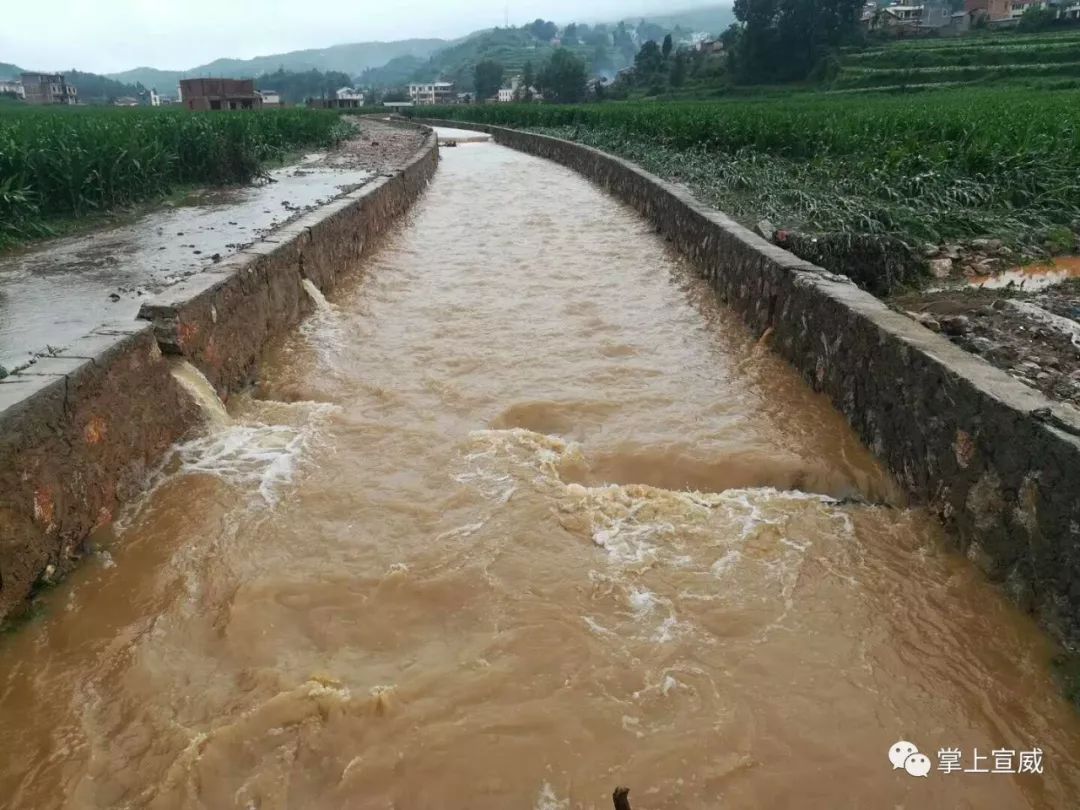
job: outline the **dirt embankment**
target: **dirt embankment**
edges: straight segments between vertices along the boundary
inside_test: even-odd
[[[990,276],[959,286],[955,285],[897,296],[890,302],[898,309],[907,313],[931,330],[942,333],[959,346],[1009,373],[1013,377],[1055,400],[1080,406],[1080,278],[1066,278],[1070,271],[1068,262],[1061,262],[1059,270],[1040,268]]]

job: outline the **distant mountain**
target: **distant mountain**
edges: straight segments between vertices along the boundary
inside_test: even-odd
[[[23,69],[12,64],[0,62],[0,80],[6,80],[17,79],[23,71]]]
[[[122,83],[100,75],[72,70],[66,72],[66,79],[77,89],[79,101],[86,103],[108,103],[122,97],[131,97],[138,98],[145,88],[134,85]]]
[[[614,23],[602,24],[549,25],[545,28],[532,24],[517,28],[498,28],[479,31],[437,50],[426,60],[415,57],[400,57],[381,67],[372,68],[361,75],[359,84],[384,88],[399,87],[411,81],[428,81],[438,78],[453,81],[464,91],[472,88],[474,66],[481,61],[492,60],[501,64],[508,76],[521,74],[527,62],[539,71],[557,47],[571,50],[585,61],[592,75],[611,77],[621,68],[631,64],[640,46],[650,38],[660,42],[667,33],[675,33],[677,41],[687,41],[692,33],[721,34],[735,19],[732,7],[715,5],[683,12],[648,14]]]
[[[380,88],[399,87],[408,83],[428,64],[427,60],[412,56],[402,56],[392,60],[382,67],[370,68],[361,73],[358,83],[364,87],[375,87]]]
[[[246,59],[221,59],[183,71],[165,71],[147,67],[137,68],[119,73],[109,74],[109,78],[129,84],[141,84],[169,94],[181,78],[205,76],[222,77],[256,77],[282,69],[293,72],[320,71],[339,71],[354,77],[369,68],[380,67],[397,58],[409,56],[425,60],[437,50],[451,43],[440,39],[411,39],[392,42],[372,42],[337,45],[321,49],[312,49]]]

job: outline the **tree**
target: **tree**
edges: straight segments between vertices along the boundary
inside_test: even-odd
[[[598,24],[590,30],[586,32],[586,27],[582,26],[579,34],[583,42],[587,45],[595,47],[608,47],[611,43],[611,36],[606,25],[602,24]]]
[[[527,27],[528,32],[535,38],[542,42],[549,42],[554,39],[558,32],[558,28],[555,23],[543,20],[538,18]]]
[[[594,75],[605,75],[613,72],[614,67],[607,47],[601,46],[597,46],[592,53],[590,61],[591,66],[591,70]]]
[[[662,48],[662,55],[665,62],[670,56],[673,49],[673,40],[671,34],[667,34],[664,38]]]
[[[830,52],[857,39],[859,14],[862,8],[862,0],[735,0],[734,9],[736,17],[742,24],[733,58],[739,80],[745,82],[778,82],[804,80]]]
[[[572,46],[579,44],[578,27],[576,24],[572,23],[565,27],[562,38],[563,45]]]
[[[1032,32],[1043,31],[1053,26],[1057,19],[1057,9],[1046,7],[1031,6],[1022,15],[1017,26],[1018,31]]]
[[[483,101],[497,94],[502,85],[504,76],[504,69],[501,63],[491,60],[485,60],[478,63],[474,69],[474,87],[478,101]]]
[[[522,86],[520,90],[521,100],[528,102],[532,102],[534,98],[533,89],[537,81],[534,67],[532,61],[527,61],[523,69]]]
[[[674,87],[681,87],[685,82],[687,74],[688,64],[688,60],[686,51],[680,48],[675,55],[670,75],[670,84]]]
[[[317,70],[302,72],[292,72],[280,68],[275,72],[262,75],[255,80],[256,88],[260,90],[277,90],[285,104],[299,104],[310,98],[335,98],[338,88],[353,86],[354,82],[346,73],[332,71],[324,73]]]
[[[659,73],[663,68],[664,59],[660,47],[652,40],[648,40],[634,58],[635,73],[644,82]]]
[[[585,62],[566,49],[557,49],[541,73],[540,82],[546,97],[549,93],[554,100],[560,103],[578,103],[584,98],[586,91],[587,74]]]

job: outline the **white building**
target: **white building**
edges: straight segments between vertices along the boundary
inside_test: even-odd
[[[150,106],[156,107],[161,106],[162,102],[160,95],[157,93],[156,89],[152,88],[149,92],[149,100]]]
[[[451,82],[433,82],[429,83],[409,84],[409,91],[410,98],[417,105],[453,104],[456,99],[455,85]]]
[[[0,80],[0,95],[13,94],[21,99],[25,99],[25,91],[21,82],[17,80]]]
[[[258,91],[263,100],[263,106],[281,106],[281,98],[278,91],[270,90],[263,90]]]
[[[498,92],[498,103],[512,103],[515,99],[515,90],[512,88],[501,88]]]
[[[341,87],[336,92],[336,97],[339,101],[346,100],[356,101],[358,106],[364,106],[365,94],[352,87]]]

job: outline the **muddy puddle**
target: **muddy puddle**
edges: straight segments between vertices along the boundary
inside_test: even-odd
[[[41,616],[0,641],[0,803],[23,808],[609,808],[615,785],[628,784],[633,808],[1067,808],[1080,796],[1080,722],[1051,677],[1049,644],[968,562],[950,553],[935,523],[905,500],[834,410],[755,340],[640,218],[568,170],[488,143],[447,150],[436,178],[407,221],[366,263],[361,275],[266,357],[259,389],[222,407],[191,369],[176,369],[210,417],[206,433],[177,448],[148,495],[97,541],[97,555],[43,598]],[[889,761],[898,740],[918,748],[931,770],[921,777],[922,760]]]

